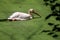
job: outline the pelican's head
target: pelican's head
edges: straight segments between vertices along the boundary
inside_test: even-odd
[[[32,14],[30,15],[35,14],[41,17],[37,12],[36,13],[34,9],[29,9],[28,13]]]

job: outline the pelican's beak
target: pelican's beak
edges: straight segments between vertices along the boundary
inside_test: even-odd
[[[33,13],[39,16],[40,17],[41,17],[38,13],[34,12]]]

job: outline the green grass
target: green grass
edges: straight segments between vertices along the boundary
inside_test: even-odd
[[[48,7],[44,5],[44,4],[43,0],[0,0],[0,19],[8,18],[13,12],[19,11],[23,12],[27,12],[29,8],[33,8],[43,17],[39,18],[38,18],[26,21],[14,21],[10,22],[8,21],[0,22],[0,40],[59,40],[60,39],[60,32],[54,32],[59,35],[59,37],[57,38],[53,38],[52,35],[46,35],[49,33],[43,33],[45,32],[41,33],[41,31],[44,30],[49,30],[47,29],[51,30],[53,28],[49,26],[48,25],[47,23],[51,22],[55,24],[60,24],[60,22],[55,20],[54,18],[56,17],[52,17],[46,21],[44,20],[45,18],[51,11],[49,7],[48,5]],[[36,15],[35,14],[35,16],[36,16]]]

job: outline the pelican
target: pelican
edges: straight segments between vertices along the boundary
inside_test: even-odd
[[[7,19],[13,21],[24,20],[28,20],[33,19],[33,14],[35,14],[41,17],[38,13],[36,13],[34,9],[30,9],[29,8],[28,13],[19,12],[15,12]]]

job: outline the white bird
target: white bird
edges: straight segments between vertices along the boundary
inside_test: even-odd
[[[17,20],[28,20],[33,18],[33,14],[32,16],[33,13],[39,16],[41,16],[35,12],[34,9],[29,9],[28,14],[27,13],[19,12],[15,12],[7,19],[10,20],[14,21]]]

